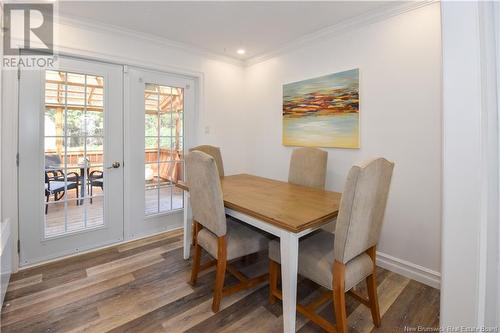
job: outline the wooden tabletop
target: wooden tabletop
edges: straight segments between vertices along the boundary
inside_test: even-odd
[[[293,232],[299,232],[308,228],[322,225],[327,223],[337,216],[341,197],[341,193],[322,190],[290,184],[289,183],[246,174],[235,175],[222,177],[221,181],[225,207],[235,210]],[[179,188],[188,189],[186,184],[176,184]]]

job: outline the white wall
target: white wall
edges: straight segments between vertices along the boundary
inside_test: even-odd
[[[353,164],[375,156],[383,156],[395,162],[394,174],[379,251],[394,258],[386,257],[386,263],[397,264],[401,268],[413,270],[412,274],[423,275],[414,277],[433,285],[438,285],[440,266],[441,176],[441,69],[440,4],[436,3],[403,14],[332,37],[309,43],[295,50],[247,68],[245,73],[246,113],[252,117],[247,128],[249,150],[248,163],[250,172],[263,176],[286,180],[291,149],[281,144],[282,117],[281,112],[283,84],[354,68],[360,68],[361,149],[327,149],[329,153],[327,188],[341,192],[349,169]]]

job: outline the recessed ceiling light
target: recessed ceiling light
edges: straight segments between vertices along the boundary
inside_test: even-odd
[[[246,53],[246,50],[241,48],[236,51],[238,53],[236,54],[243,55]]]

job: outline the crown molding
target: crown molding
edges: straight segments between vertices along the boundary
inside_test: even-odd
[[[416,1],[406,2],[396,6],[388,5],[355,17],[303,36],[284,44],[271,51],[249,58],[243,62],[245,67],[248,67],[265,61],[284,53],[292,51],[313,42],[333,37],[339,34],[358,29],[410,11],[415,10],[434,3],[438,3],[440,0],[425,0],[423,1]]]
[[[76,19],[58,15],[57,18],[59,24],[87,30],[88,31],[99,33],[105,32],[130,38],[130,37],[143,40],[170,48],[172,48],[192,54],[196,54],[207,58],[224,62],[239,66],[244,66],[244,61],[224,55],[212,52],[196,46],[185,43],[175,41],[150,34],[138,32],[127,28],[85,19]]]
[[[246,60],[242,60],[214,52],[189,44],[175,41],[150,34],[138,32],[127,28],[85,19],[76,19],[58,15],[57,18],[59,24],[79,28],[98,33],[107,32],[113,34],[145,40],[156,44],[186,52],[186,53],[195,54],[212,59],[243,67],[251,66],[270,59],[284,53],[292,51],[310,43],[318,41],[322,39],[330,38],[341,33],[358,29],[377,22],[435,3],[439,2],[439,0],[425,0],[421,1],[415,1],[405,2],[397,6],[387,5],[377,9],[303,36],[281,45],[272,50],[250,58]]]

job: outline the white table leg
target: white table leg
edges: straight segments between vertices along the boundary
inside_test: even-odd
[[[192,236],[192,222],[189,217],[190,201],[189,192],[184,190],[184,200],[183,223],[184,230],[183,239],[183,256],[186,260],[190,258],[190,252]]]
[[[283,301],[283,310],[284,332],[289,333],[295,332],[296,322],[296,308],[297,286],[298,258],[298,239],[297,235],[291,232],[282,231],[283,232],[280,238],[281,258],[282,283]]]

